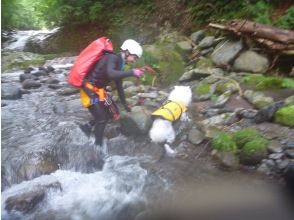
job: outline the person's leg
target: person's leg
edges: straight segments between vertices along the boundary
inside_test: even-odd
[[[103,141],[103,138],[104,130],[108,121],[110,117],[109,112],[102,102],[99,103],[94,105],[92,105],[88,108],[91,114],[94,116],[95,120],[94,132],[96,140],[95,141],[96,144],[101,145],[102,145]]]

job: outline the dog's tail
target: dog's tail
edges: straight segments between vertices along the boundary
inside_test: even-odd
[[[175,157],[177,154],[175,150],[173,150],[167,143],[165,144],[164,145],[164,146],[166,153],[169,157]]]

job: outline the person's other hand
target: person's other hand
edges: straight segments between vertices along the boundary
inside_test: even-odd
[[[144,74],[145,70],[146,69],[142,67],[140,68],[134,68],[133,71],[134,76],[138,77],[142,77]]]

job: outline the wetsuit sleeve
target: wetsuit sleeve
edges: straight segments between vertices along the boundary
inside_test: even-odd
[[[118,95],[122,104],[125,105],[126,103],[125,96],[122,84],[122,80],[120,79],[116,80],[115,81],[116,86],[118,93]]]
[[[118,61],[116,56],[112,55],[114,56],[110,56],[107,62],[106,71],[107,76],[108,74],[109,79],[114,80],[121,79],[127,77],[134,76],[132,70],[130,71],[125,72],[125,71],[116,70],[117,67],[116,66]]]

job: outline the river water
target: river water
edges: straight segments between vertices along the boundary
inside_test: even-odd
[[[176,204],[176,208],[183,207],[196,211],[195,207],[201,207],[209,213],[214,207],[216,200],[221,204],[231,204],[235,201],[242,201],[239,207],[246,207],[250,204],[252,199],[268,211],[273,204],[269,204],[265,201],[276,198],[274,193],[268,196],[268,192],[273,192],[267,181],[263,178],[250,172],[226,172],[219,170],[211,159],[206,145],[195,146],[195,149],[188,158],[167,158],[162,151],[157,151],[153,148],[161,148],[149,142],[148,138],[139,139],[120,135],[105,140],[103,146],[95,146],[93,137],[88,137],[80,130],[79,125],[91,118],[88,112],[80,106],[78,94],[65,96],[49,88],[45,81],[49,78],[59,79],[62,89],[69,89],[65,80],[71,64],[52,63],[56,71],[49,76],[39,77],[42,86],[23,95],[21,99],[3,101],[1,120],[2,147],[1,151],[2,155],[1,165],[2,171],[2,219],[72,219],[76,220],[99,219],[137,219],[147,210],[178,210],[171,208]],[[19,76],[24,70],[14,70],[1,75],[2,86],[20,88]],[[21,200],[21,208],[9,208],[9,200],[14,204]],[[253,187],[249,194],[239,190],[249,185]],[[227,197],[231,194],[232,185],[236,187],[235,193],[236,197]],[[27,200],[37,194],[41,195],[39,200]],[[118,125],[111,123],[110,127]],[[260,196],[245,196],[246,194]],[[255,190],[261,188],[265,191]]]

